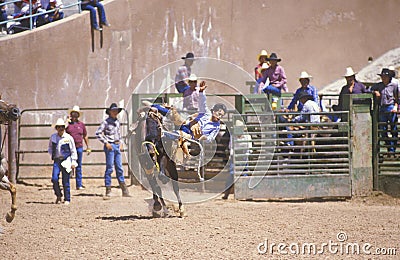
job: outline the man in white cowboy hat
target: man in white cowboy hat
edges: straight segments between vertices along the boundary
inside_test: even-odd
[[[175,86],[177,90],[179,93],[183,93],[185,90],[189,88],[188,84],[185,81],[190,77],[191,73],[191,67],[194,61],[195,60],[194,55],[192,52],[188,52],[185,57],[182,57],[183,61],[184,59],[184,64],[178,68],[178,70],[175,77]]]
[[[397,129],[397,125],[398,119],[397,114],[399,111],[398,103],[399,99],[399,90],[397,84],[393,83],[392,80],[393,73],[387,68],[383,68],[380,74],[378,74],[381,78],[382,81],[372,86],[371,90],[374,95],[379,106],[379,122],[382,122],[386,124],[379,124],[379,126],[381,137],[386,139],[385,142],[389,153],[394,153],[396,150],[398,135]],[[391,140],[388,140],[388,125],[390,125],[391,136]]]
[[[76,168],[75,178],[76,180],[76,189],[79,190],[85,189],[82,183],[82,168],[83,146],[83,140],[87,146],[86,151],[89,155],[91,151],[89,147],[89,142],[86,127],[82,121],[78,120],[82,113],[81,112],[79,106],[75,105],[73,108],[68,111],[69,117],[70,120],[66,129],[66,132],[72,136],[75,142],[75,146],[77,151],[78,158],[77,161],[78,165]]]
[[[343,102],[344,95],[368,93],[370,92],[364,85],[356,80],[356,72],[351,68],[353,67],[347,67],[343,76],[345,77],[346,81],[346,85],[342,87],[341,92],[340,90],[338,105],[336,106],[337,105],[332,106],[333,110],[337,111],[341,111],[345,109]]]
[[[305,92],[312,96],[312,100],[318,104],[319,104],[319,98],[316,87],[313,86],[309,84],[312,77],[312,76],[307,73],[306,71],[302,71],[299,77],[299,81],[301,85],[301,87],[297,89],[293,97],[291,102],[288,107],[289,110],[294,110],[296,105],[297,105],[297,110],[301,112],[303,105],[299,100],[299,95],[301,92]]]
[[[186,110],[192,110],[197,111],[198,109],[199,103],[198,105],[199,99],[199,87],[197,84],[198,79],[196,75],[192,73],[188,79],[188,83],[189,87],[183,93],[183,109]]]
[[[48,152],[51,156],[53,163],[52,177],[53,189],[57,197],[55,204],[61,202],[62,198],[62,193],[60,189],[59,182],[59,177],[60,171],[62,174],[62,181],[64,193],[64,204],[68,205],[70,202],[70,174],[77,164],[76,161],[78,159],[76,150],[74,140],[71,135],[65,132],[66,124],[62,118],[58,118],[56,123],[52,126],[57,130],[57,133],[52,134],[49,141]]]
[[[111,174],[115,165],[116,174],[122,193],[122,197],[130,197],[129,192],[125,183],[124,177],[124,173],[122,165],[122,157],[121,153],[122,145],[122,137],[120,131],[120,123],[117,117],[122,110],[122,108],[118,108],[117,103],[112,103],[110,107],[106,109],[106,114],[110,115],[107,119],[103,121],[99,127],[96,132],[97,139],[101,141],[104,145],[104,150],[106,158],[105,183],[106,191],[104,199],[108,199],[111,198],[111,187],[112,181]]]
[[[256,81],[261,78],[263,77],[262,70],[263,65],[265,64],[267,67],[268,69],[269,63],[268,64],[267,59],[269,56],[267,51],[265,50],[261,50],[260,54],[258,54],[258,58],[259,64],[258,63],[254,70],[255,72],[255,79]]]

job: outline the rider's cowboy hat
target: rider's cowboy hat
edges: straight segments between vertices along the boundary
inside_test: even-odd
[[[310,79],[313,77],[306,72],[307,71],[302,71],[299,77],[299,79]]]
[[[278,58],[276,53],[271,53],[271,55],[266,59],[269,61],[276,60],[274,61],[280,62],[281,60],[282,59]]]
[[[67,125],[65,121],[61,118],[58,118],[55,124],[52,125],[52,128],[56,128],[58,126],[62,126],[66,127]]]
[[[117,104],[116,103],[112,103],[110,107],[106,109],[106,114],[110,115],[109,114],[109,112],[112,110],[117,110],[119,114],[122,110],[122,108],[118,108]]]
[[[80,107],[76,105],[74,105],[73,108],[68,110],[68,114],[71,114],[72,112],[76,112],[79,114],[79,118],[81,116],[82,112],[80,111]]]
[[[301,91],[298,96],[298,98],[299,100],[306,97],[309,99],[311,99],[314,97],[305,91]]]
[[[353,76],[357,73],[353,71],[352,67],[347,67],[344,75],[342,76],[347,77]]]
[[[268,58],[268,56],[269,56],[267,51],[265,50],[261,50],[260,54],[258,54],[258,59],[259,61],[260,57],[264,57]]]
[[[190,53],[187,53],[185,57],[180,57],[183,59],[189,59],[194,60],[194,54],[192,52],[188,52]]]

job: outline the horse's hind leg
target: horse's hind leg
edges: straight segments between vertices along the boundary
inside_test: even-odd
[[[153,201],[154,199],[153,210],[156,211],[160,211],[164,205],[165,208],[165,203],[162,197],[162,192],[160,187],[157,182],[155,177],[153,173],[152,175],[146,175],[151,188],[153,193]],[[161,204],[160,202],[161,200]]]
[[[181,217],[183,217],[187,216],[186,212],[182,203],[182,202],[179,191],[178,176],[175,163],[171,160],[169,160],[168,163],[167,168],[171,178],[173,180],[172,183],[173,188],[175,195],[176,195],[179,207],[179,213]]]

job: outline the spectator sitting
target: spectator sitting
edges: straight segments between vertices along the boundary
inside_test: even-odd
[[[92,28],[95,30],[101,31],[102,29],[99,25],[96,16],[96,11],[95,6],[96,8],[97,6],[100,23],[101,26],[104,26],[109,27],[110,25],[107,20],[106,17],[104,6],[97,0],[85,0],[81,2],[82,11],[83,10],[88,10],[90,11],[91,23]]]
[[[299,80],[301,87],[297,89],[293,97],[291,102],[288,107],[289,110],[294,110],[296,104],[297,106],[298,111],[302,110],[303,105],[299,100],[299,95],[301,92],[305,92],[312,96],[312,100],[318,104],[319,104],[319,95],[318,97],[317,89],[309,84],[312,77],[313,76],[309,75],[306,71],[302,71],[300,75]]]
[[[316,123],[320,123],[320,115],[315,115],[311,113],[319,113],[320,111],[319,104],[314,101],[313,100],[313,96],[305,92],[301,92],[298,96],[298,97],[300,101],[303,105],[302,107],[301,114],[295,117],[293,121],[295,122]]]
[[[62,1],[60,0],[50,0],[49,4],[48,4],[46,9],[47,11],[54,10],[53,12],[49,13],[48,12],[47,21],[50,22],[51,22],[63,19],[64,17],[64,12],[60,10],[64,7]]]
[[[269,64],[268,62],[264,62],[259,70],[262,75],[265,75],[265,70],[269,68]],[[258,84],[257,81],[253,91],[253,94],[258,94],[260,92],[259,87],[260,89],[260,84]],[[269,84],[269,79],[267,79],[267,83],[265,84]],[[260,77],[259,80],[261,80]]]
[[[179,93],[183,93],[189,88],[188,84],[186,84],[185,80],[189,78],[191,74],[191,67],[194,61],[194,54],[190,52],[188,53],[187,53],[185,57],[182,57],[183,61],[184,59],[184,64],[178,68],[178,70],[175,77],[175,86],[177,90]]]
[[[256,81],[263,77],[262,70],[261,72],[263,64],[267,62],[268,54],[266,50],[262,50],[260,54],[258,55],[258,59],[259,63],[255,68],[255,79]],[[267,65],[269,65],[268,62]]]
[[[265,70],[265,74],[263,78],[259,79],[257,83],[260,84],[259,89],[260,94],[262,89],[262,91],[267,94],[271,94],[276,96],[280,96],[282,89],[287,93],[288,89],[286,85],[287,81],[287,78],[284,70],[282,66],[277,64],[282,60],[277,57],[276,53],[272,53],[267,59],[270,63],[269,68]],[[269,84],[266,84],[268,78],[269,80]]]
[[[338,105],[333,105],[332,108],[334,111],[338,111],[349,110],[347,109],[349,108],[344,106],[344,95],[354,94],[369,93],[370,91],[361,83],[356,80],[356,74],[351,67],[347,67],[346,70],[344,77],[345,77],[347,84],[343,86],[340,92],[339,97]]]

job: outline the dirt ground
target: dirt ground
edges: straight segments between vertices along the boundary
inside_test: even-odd
[[[203,203],[186,205],[188,217],[180,218],[174,215],[167,218],[152,218],[144,199],[151,197],[148,192],[134,186],[128,187],[133,198],[121,198],[121,190],[114,188],[111,200],[105,201],[101,198],[104,191],[101,180],[86,181],[87,189],[82,191],[72,190],[71,205],[54,204],[55,199],[49,180],[31,181],[36,186],[18,185],[18,209],[16,219],[10,224],[6,222],[3,216],[0,222],[0,244],[3,249],[4,259],[162,259],[212,259],[301,258],[309,255],[306,248],[303,254],[294,247],[288,252],[290,244],[297,244],[302,248],[307,243],[314,243],[322,253],[311,254],[311,258],[320,259],[366,258],[377,259],[383,256],[374,255],[376,248],[390,249],[395,247],[397,256],[386,256],[386,259],[399,259],[400,251],[400,200],[378,193],[370,197],[341,201],[236,201],[231,198],[226,201],[217,198]],[[340,248],[346,248],[346,243],[356,243],[362,246],[368,243],[372,246],[366,248],[370,255],[350,251],[340,254]],[[6,192],[0,192],[0,215],[4,216],[9,209],[10,199]],[[287,248],[279,252],[276,246],[264,254],[266,244],[268,249],[273,244],[287,244]],[[331,250],[321,245],[330,241],[339,245]],[[338,241],[338,232],[342,237]]]

